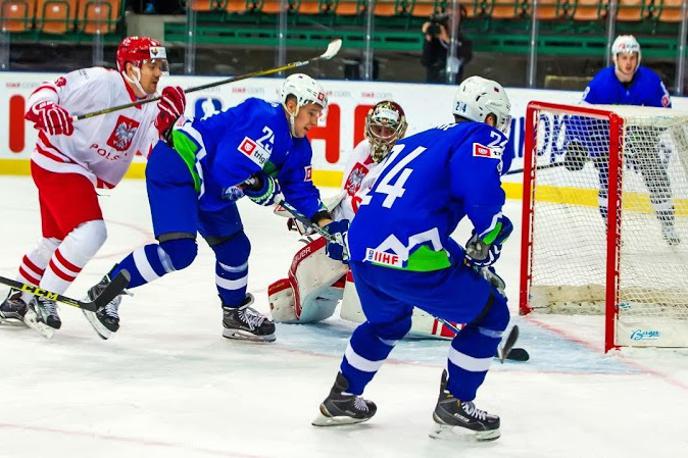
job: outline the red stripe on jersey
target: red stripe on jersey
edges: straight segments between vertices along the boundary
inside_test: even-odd
[[[51,260],[49,264],[50,269],[61,279],[68,282],[72,282],[75,280],[76,276],[71,275],[64,272],[55,264],[53,260]]]
[[[32,96],[38,92],[45,89],[51,90],[56,93],[57,93],[57,89],[52,85],[48,84],[43,84],[35,89],[32,93],[31,96]]]
[[[40,279],[32,275],[23,268],[23,266],[20,266],[19,271],[20,276],[22,277],[25,282],[35,286],[38,286],[40,282]]]
[[[22,260],[22,264],[28,267],[31,271],[37,273],[35,274],[43,275],[43,274],[45,270],[44,268],[42,269],[38,267],[25,255]]]
[[[67,260],[66,259],[62,254],[58,248],[55,252],[55,258],[66,268],[73,272],[78,274],[81,271],[82,267],[77,266]]]
[[[62,157],[49,152],[41,147],[37,142],[36,147],[36,151],[40,154],[48,158],[58,162],[66,163],[70,162],[72,162],[67,160]]]

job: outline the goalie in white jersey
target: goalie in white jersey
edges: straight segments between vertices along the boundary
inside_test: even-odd
[[[268,293],[272,316],[276,322],[293,323],[314,323],[332,316],[339,301],[342,300],[340,317],[349,321],[360,322],[365,320],[347,264],[329,258],[326,253],[326,239],[318,237],[299,250],[294,257],[287,278],[280,279],[269,286]],[[365,134],[366,138],[355,147],[345,169],[343,186],[337,197],[327,204],[336,221],[353,219],[362,198],[372,186],[380,169],[379,165],[389,154],[396,141],[404,137],[407,127],[405,114],[400,104],[386,100],[378,103],[370,110],[366,118]],[[418,336],[452,337],[454,333],[424,311],[415,308],[411,334]],[[302,235],[310,235],[308,230],[297,221],[290,219],[288,227],[297,229]],[[275,212],[289,217],[287,212],[278,207]]]
[[[185,94],[180,87],[167,87],[162,90],[162,97],[157,104],[149,103],[74,122],[74,116],[150,98],[156,95],[160,78],[168,71],[165,48],[156,40],[146,37],[127,37],[119,44],[116,55],[117,70],[100,67],[86,68],[71,72],[52,82],[43,83],[30,95],[26,117],[38,131],[38,139],[31,157],[31,174],[38,189],[43,237],[36,248],[23,257],[17,280],[57,293],[63,293],[106,240],[106,230],[96,192],[96,188],[113,188],[119,183],[136,155],[147,156],[154,143],[166,134],[185,109]],[[11,289],[9,295],[0,306],[0,321],[11,319],[25,322],[48,336],[61,325],[55,302]]]

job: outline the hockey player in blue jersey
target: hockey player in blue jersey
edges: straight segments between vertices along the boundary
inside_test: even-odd
[[[348,231],[351,270],[367,321],[357,327],[351,338],[330,393],[320,406],[314,426],[326,426],[366,421],[376,413],[376,404],[361,397],[365,387],[372,379],[395,345],[410,330],[413,305],[447,321],[469,324],[451,341],[447,369],[442,375],[440,393],[433,417],[436,427],[431,436],[440,436],[447,430],[469,433],[481,441],[499,438],[499,418],[475,407],[473,400],[485,377],[509,319],[508,301],[474,267],[490,266],[497,260],[504,242],[512,230],[512,223],[502,212],[505,196],[501,186],[501,158],[510,122],[510,104],[504,89],[496,82],[475,76],[461,83],[455,96],[453,111],[455,123],[431,129],[399,141],[382,164],[377,180],[363,201]],[[465,216],[474,226],[473,235],[464,249],[449,236]]]
[[[632,35],[620,35],[615,40],[612,47],[613,65],[598,72],[583,93],[583,101],[592,104],[629,105],[670,108],[671,104],[669,93],[658,75],[648,68],[640,64],[642,55],[639,43]],[[650,200],[661,225],[664,238],[669,245],[681,243],[674,224],[675,213],[671,198],[671,187],[666,165],[667,161],[661,157],[667,151],[660,141],[661,129],[653,127],[629,126],[625,135],[624,160],[628,167],[640,173],[650,194]],[[567,121],[567,135],[569,139],[564,165],[571,171],[581,170],[587,160],[591,159],[598,173],[599,183],[599,210],[606,222],[607,215],[609,184],[609,137],[600,136],[600,132],[609,132],[607,121],[574,116]]]
[[[216,284],[223,311],[223,337],[257,341],[274,341],[274,323],[249,305],[253,302],[252,294],[247,294],[249,244],[235,201],[244,196],[261,205],[271,206],[282,197],[302,214],[333,234],[344,233],[347,223],[334,222],[322,204],[317,190],[311,182],[311,146],[305,134],[315,125],[327,103],[326,94],[318,83],[305,74],[294,74],[285,79],[281,91],[281,104],[250,98],[237,106],[205,118],[187,122],[173,131],[171,143],[159,142],[150,155],[146,170],[147,188],[155,236],[158,243],[141,247],[119,262],[101,282],[88,292],[94,298],[119,271],[126,269],[131,275],[130,288],[134,288],[190,265],[197,255],[196,234],[200,233],[214,252],[216,259]],[[107,338],[119,328],[119,297],[97,312],[84,312],[101,337]]]

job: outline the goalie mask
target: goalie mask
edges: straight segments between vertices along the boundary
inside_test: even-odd
[[[143,37],[134,36],[124,38],[119,45],[116,52],[116,63],[118,71],[121,73],[124,79],[136,87],[143,94],[147,94],[141,85],[141,66],[151,63],[159,66],[163,75],[167,75],[169,71],[169,65],[166,56],[166,50],[159,41],[148,37]],[[129,76],[126,71],[126,63],[131,63],[133,66],[134,77]]]
[[[460,84],[454,97],[453,114],[477,122],[485,122],[486,118],[491,114],[496,117],[495,127],[503,133],[508,136],[511,122],[510,111],[511,107],[509,99],[503,87],[497,82],[483,78],[479,76],[473,76],[466,79]]]
[[[400,105],[392,101],[385,100],[378,103],[373,107],[369,111],[366,118],[365,131],[365,135],[371,146],[371,158],[377,163],[381,162],[389,153],[396,142],[404,136],[407,128],[407,124],[404,112]]]
[[[612,45],[612,57],[615,67],[617,73],[625,74],[626,72],[620,66],[618,59],[619,54],[631,54],[637,53],[637,62],[634,69],[632,71],[631,75],[635,74],[641,62],[641,49],[639,43],[633,35],[619,35],[614,41]]]
[[[321,85],[308,75],[300,73],[296,73],[286,78],[281,89],[281,101],[284,108],[288,115],[292,136],[295,136],[294,127],[294,121],[301,107],[310,103],[316,104],[326,110],[328,103],[328,98]],[[293,113],[288,110],[287,105],[287,101],[290,96],[296,97],[296,109]]]

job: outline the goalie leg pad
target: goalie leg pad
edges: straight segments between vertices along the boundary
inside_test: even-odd
[[[277,281],[271,284],[268,289],[268,298],[272,317],[275,322],[290,323],[298,323],[299,321],[295,313],[294,306],[294,292],[289,279],[285,278]]]
[[[315,322],[320,321],[332,315],[341,296],[342,289],[334,285],[347,271],[348,267],[341,262],[330,259],[325,252],[326,239],[318,238],[301,249],[295,256],[289,272],[289,279],[294,291],[294,307],[296,316],[300,322]]]

